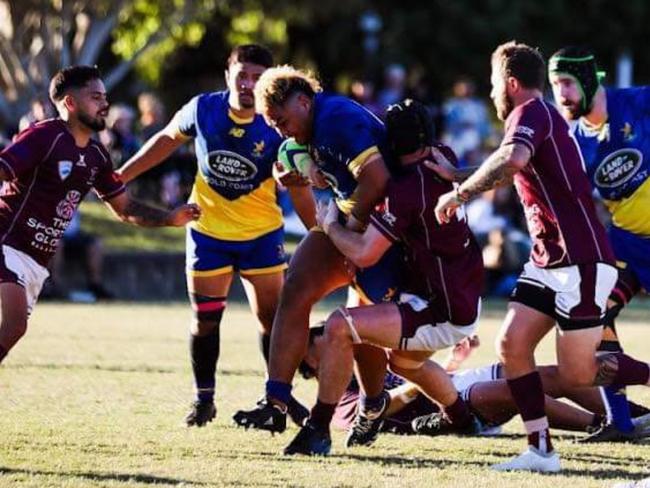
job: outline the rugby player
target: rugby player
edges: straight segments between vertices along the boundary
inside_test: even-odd
[[[603,87],[594,54],[585,48],[570,46],[559,50],[549,60],[548,72],[556,104],[565,120],[575,121],[574,134],[579,144],[590,183],[597,191],[611,213],[612,219],[608,232],[619,270],[619,278],[608,300],[603,340],[599,347],[599,352],[622,352],[616,333],[614,321],[619,312],[641,288],[650,290],[650,133],[645,125],[650,119],[646,113],[650,103],[650,87],[637,87],[621,89]],[[636,435],[627,404],[624,385],[613,385],[604,388],[611,415],[610,422],[586,441],[599,441],[628,440]]]
[[[49,87],[49,95],[61,118],[47,120],[31,126],[19,134],[13,143],[0,152],[0,179],[3,183],[0,193],[0,232],[2,236],[0,267],[0,303],[2,318],[0,325],[0,364],[26,331],[29,316],[36,302],[44,281],[48,276],[47,265],[55,253],[61,238],[79,204],[91,188],[122,221],[144,226],[182,226],[200,216],[200,210],[194,205],[185,205],[169,212],[152,208],[129,198],[122,182],[115,173],[107,150],[91,136],[96,132],[104,130],[109,104],[99,70],[89,66],[70,66],[54,74]]]
[[[187,426],[203,426],[215,417],[215,377],[220,348],[220,327],[234,272],[239,272],[251,308],[258,321],[261,352],[268,363],[270,334],[286,267],[282,213],[277,201],[277,188],[272,172],[281,138],[255,111],[254,87],[262,73],[272,65],[272,54],[260,45],[243,45],[234,48],[229,55],[225,76],[227,91],[198,94],[177,112],[167,126],[153,136],[118,172],[126,183],[162,162],[180,146],[193,138],[198,165],[198,170],[190,200],[202,208],[202,217],[187,228],[186,271],[189,297],[194,314],[190,329],[190,354],[196,393],[195,401],[185,419]],[[309,186],[288,186],[300,216],[308,227],[314,224],[314,203]],[[293,419],[300,424],[309,412],[292,397],[286,399]]]
[[[454,216],[448,225],[441,226],[435,219],[434,208],[438,197],[453,188],[452,183],[442,179],[422,164],[429,158],[433,132],[430,119],[423,105],[409,99],[389,107],[385,115],[389,143],[401,166],[399,174],[389,182],[385,201],[371,215],[370,224],[362,234],[339,224],[339,210],[334,202],[320,208],[317,217],[318,223],[340,252],[359,267],[372,266],[397,241],[404,245],[406,265],[403,269],[405,279],[398,303],[386,303],[352,308],[340,307],[328,317],[325,329],[325,345],[320,358],[318,399],[306,424],[285,450],[285,454],[328,454],[331,446],[329,428],[336,406],[345,390],[353,370],[354,344],[365,343],[388,349],[390,370],[417,385],[424,394],[441,405],[449,423],[455,425],[456,430],[470,434],[480,432],[481,426],[457,391],[446,372],[429,358],[433,352],[453,346],[461,340],[474,334],[478,325],[480,298],[483,282],[483,263],[479,247],[462,215]],[[366,436],[355,443],[366,444],[374,441],[389,402],[385,400],[383,408],[366,415]],[[450,149],[437,145],[450,158],[454,157]],[[361,374],[363,388],[367,389]]]
[[[479,435],[498,435],[501,426],[518,413],[503,375],[502,366],[498,363],[470,369],[458,369],[479,343],[478,336],[461,340],[440,364],[451,377],[454,386],[468,403],[469,407],[485,427]],[[381,431],[404,435],[437,435],[455,433],[455,426],[445,421],[438,405],[420,393],[416,386],[387,371],[384,380],[384,387],[390,395],[390,402],[386,410]],[[606,410],[596,388],[566,389],[560,380],[556,366],[546,366],[538,368],[543,380],[550,425],[554,428],[584,432],[590,432],[602,424]],[[353,376],[336,407],[331,424],[332,428],[348,431],[354,424],[360,392],[359,385]],[[324,343],[323,337],[324,325],[319,325],[311,328],[308,352],[299,371],[305,379],[318,378],[318,370]],[[634,423],[640,426],[640,421],[649,411],[646,407],[630,402],[630,406],[634,413]],[[581,406],[583,410],[552,399],[564,397]]]
[[[314,184],[331,188],[343,213],[341,219],[349,229],[361,230],[365,225],[373,208],[383,196],[389,176],[385,127],[379,119],[357,103],[338,95],[323,93],[319,83],[313,76],[289,66],[270,68],[260,78],[254,91],[259,112],[284,136],[295,138],[298,143],[309,145],[311,155],[317,166],[309,176]],[[236,412],[234,420],[238,425],[279,432],[286,429],[286,407],[290,397],[292,379],[307,347],[309,312],[317,301],[334,290],[370,275],[369,285],[364,287],[367,302],[381,301],[395,285],[393,271],[397,270],[398,251],[391,250],[378,264],[359,273],[344,257],[321,230],[314,227],[301,242],[292,258],[273,325],[269,371],[265,397],[253,410]],[[365,352],[358,351],[363,361],[385,366],[385,353],[369,347]],[[367,391],[363,407],[370,409],[383,405],[384,398],[380,384],[377,391]],[[369,371],[382,370],[379,365]]]
[[[493,467],[498,470],[526,470],[552,472],[561,470],[559,455],[554,451],[549,434],[541,377],[535,369],[534,350],[541,339],[557,324],[557,354],[560,373],[569,386],[600,386],[614,383],[648,385],[650,378],[650,367],[620,352],[596,357],[596,349],[602,338],[602,321],[608,297],[617,279],[614,257],[604,229],[597,217],[588,180],[582,168],[582,159],[576,142],[567,123],[553,106],[545,102],[542,95],[546,79],[545,64],[538,50],[513,41],[499,46],[492,55],[491,93],[499,118],[505,121],[505,135],[500,147],[466,180],[455,190],[440,197],[435,212],[440,222],[448,222],[462,204],[482,192],[514,180],[523,206],[533,244],[530,261],[526,264],[513,292],[499,340],[499,353],[513,398],[523,419],[528,438],[528,449],[513,460]]]

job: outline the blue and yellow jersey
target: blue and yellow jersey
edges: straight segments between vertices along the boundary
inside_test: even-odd
[[[330,184],[341,210],[347,213],[354,207],[351,197],[357,185],[357,178],[369,156],[381,153],[387,163],[388,154],[387,147],[386,130],[382,121],[362,106],[348,98],[337,95],[320,93],[315,95],[312,136],[309,146],[310,154]]]
[[[199,94],[177,112],[178,128],[183,135],[194,138],[198,169],[190,201],[198,204],[202,210],[201,219],[189,225],[200,232],[223,240],[242,241],[256,238],[282,226],[282,214],[277,202],[276,184],[272,176],[272,169],[281,139],[277,132],[266,124],[262,116],[257,115],[249,119],[238,118],[229,110],[228,95],[228,91]]]
[[[636,87],[625,89],[606,89],[608,120],[605,125],[597,130],[590,129],[581,118],[576,128],[575,134],[585,161],[586,170],[594,187],[599,192],[612,215],[612,221],[615,226],[638,235],[650,236],[650,124],[650,87]]]

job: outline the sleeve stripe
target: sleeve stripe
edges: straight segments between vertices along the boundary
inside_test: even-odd
[[[379,153],[379,150],[377,146],[372,146],[362,152],[353,159],[348,163],[348,167],[352,173],[355,178],[360,174],[363,168],[371,156],[376,153]]]
[[[105,194],[100,194],[99,197],[103,200],[107,200],[112,198],[126,191],[126,186],[122,184],[120,187],[113,191],[109,193]]]
[[[392,242],[396,242],[400,239],[392,233],[381,221],[382,220],[378,219],[374,214],[370,216],[370,223],[383,235],[388,238]]]
[[[517,143],[522,143],[528,147],[528,148],[531,152],[531,158],[535,153],[535,149],[532,143],[527,139],[521,137],[515,136],[511,136],[508,140],[504,141],[503,145],[505,145]]]
[[[0,157],[0,161],[8,171],[11,178],[11,180],[15,180],[17,177],[13,168],[4,158]]]

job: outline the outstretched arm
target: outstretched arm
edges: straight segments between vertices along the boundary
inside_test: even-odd
[[[131,199],[126,192],[122,193],[111,199],[105,202],[114,214],[122,221],[140,226],[148,227],[171,226],[183,226],[193,220],[197,220],[200,216],[201,211],[197,205],[193,204],[186,204],[170,211],[154,208],[136,200]]]
[[[338,209],[333,199],[328,206],[320,205],[317,214],[317,219],[318,223],[324,231],[330,238],[339,251],[357,266],[363,268],[368,267],[376,263],[390,247],[392,243],[372,225],[369,225],[366,230],[362,233],[351,230],[338,223]]]
[[[120,176],[124,183],[128,183],[143,173],[159,164],[172,154],[173,152],[190,138],[182,134],[179,129],[178,120],[178,114],[169,123],[166,127],[154,135],[142,146],[138,152],[134,155],[120,168],[116,171]]]
[[[511,182],[514,175],[528,164],[531,154],[527,146],[517,143],[502,146],[498,149],[465,181],[456,189],[440,196],[435,209],[436,218],[441,223],[447,223],[455,213],[458,207],[480,193]]]

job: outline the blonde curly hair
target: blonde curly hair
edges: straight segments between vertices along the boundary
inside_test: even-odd
[[[284,105],[289,98],[296,93],[303,93],[311,97],[323,90],[320,83],[312,72],[300,70],[289,65],[281,65],[266,70],[261,76],[257,82],[254,91],[257,111],[268,119],[268,113],[270,108]]]

